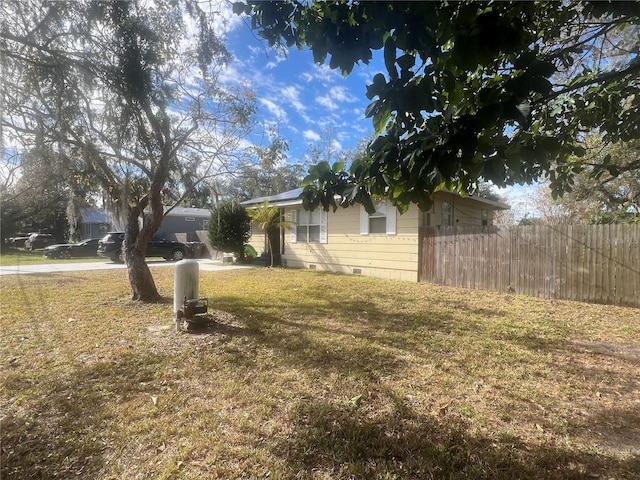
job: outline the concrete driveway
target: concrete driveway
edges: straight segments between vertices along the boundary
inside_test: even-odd
[[[63,260],[55,263],[31,265],[0,266],[0,275],[46,274],[78,271],[97,270],[126,269],[126,265],[107,262],[65,263]],[[200,271],[218,271],[242,268],[256,268],[249,265],[221,264],[221,262],[208,259],[197,259]],[[176,263],[165,261],[148,261],[149,267],[173,266]]]

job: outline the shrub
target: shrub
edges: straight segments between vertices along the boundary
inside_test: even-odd
[[[244,245],[248,240],[250,236],[250,219],[244,206],[235,201],[223,201],[214,206],[211,211],[211,216],[208,229],[209,239],[213,247],[220,251],[234,253],[238,259],[244,259]]]

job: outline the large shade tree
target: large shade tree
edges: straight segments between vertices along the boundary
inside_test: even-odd
[[[90,177],[82,174],[84,162],[81,158],[73,158],[45,143],[23,151],[15,151],[3,157],[2,180],[0,184],[0,196],[2,203],[0,210],[0,228],[4,237],[11,236],[18,231],[39,231],[53,234],[58,241],[69,240],[80,240],[79,223],[82,207],[93,206],[92,197],[99,185]]]
[[[365,114],[372,119],[376,136],[365,155],[352,163],[348,171],[322,163],[310,171],[304,196],[306,207],[348,205],[359,201],[372,210],[371,194],[388,195],[402,211],[412,202],[426,209],[431,203],[432,193],[442,188],[463,192],[473,192],[479,179],[501,185],[530,182],[546,176],[556,193],[571,189],[571,178],[584,168],[582,135],[597,129],[609,144],[637,138],[640,133],[640,66],[638,24],[640,17],[640,2],[358,2],[289,0],[281,2],[236,2],[235,12],[250,15],[253,27],[273,45],[309,47],[316,61],[349,74],[357,62],[368,63],[379,49],[386,70],[375,75],[366,93],[371,102]],[[594,169],[613,173],[606,157]]]
[[[541,207],[537,209],[547,214],[545,218],[554,217],[558,221],[577,223],[640,223],[640,141],[636,140],[611,145],[604,142],[600,134],[591,134],[584,141],[587,152],[584,158],[584,169],[573,177],[571,191],[561,196],[553,195],[545,187],[538,197]],[[595,168],[606,161],[608,170],[604,171]]]
[[[287,141],[276,133],[272,133],[269,143],[265,146],[255,146],[250,149],[254,160],[251,165],[232,176],[227,177],[224,183],[217,185],[217,191],[226,197],[242,201],[257,197],[272,195],[299,187],[305,173],[304,163],[287,161],[289,146]]]
[[[70,189],[66,180],[67,171],[64,166],[67,161],[47,150],[32,149],[21,154],[20,168],[12,168],[10,163],[3,171],[3,180],[0,184],[0,230],[4,238],[10,237],[19,231],[33,232],[40,231],[53,234],[55,238],[61,241],[65,236],[65,222],[64,213],[68,203]],[[39,160],[43,157],[47,159],[46,166]]]
[[[46,146],[67,158],[82,159],[82,166],[77,173],[95,180],[109,196],[110,202],[122,215],[126,233],[125,254],[133,299],[155,302],[159,295],[145,259],[146,243],[162,222],[166,187],[183,185],[179,173],[200,169],[206,177],[224,158],[238,147],[238,137],[244,133],[253,110],[253,98],[245,92],[224,88],[219,81],[219,73],[231,57],[212,28],[215,19],[194,0],[107,0],[81,0],[46,2],[35,0],[4,0],[1,5],[0,56],[3,68],[2,115],[3,159],[27,148]]]

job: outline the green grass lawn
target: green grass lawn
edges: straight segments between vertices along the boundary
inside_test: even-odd
[[[95,256],[64,259],[52,258],[44,257],[42,250],[31,251],[24,249],[11,248],[0,253],[0,266],[30,265],[39,264],[75,263],[100,262],[111,262],[109,258]],[[164,261],[163,257],[147,257],[146,261]]]
[[[7,248],[0,253],[0,266],[30,265],[37,264],[60,263],[74,263],[97,262],[107,262],[111,260],[101,257],[71,258],[73,259],[52,259],[43,256],[43,250],[38,250],[30,251],[25,249],[11,248]]]
[[[200,295],[208,297],[217,324],[200,334],[176,333],[172,310],[173,268],[158,267],[152,271],[165,302],[149,306],[129,301],[126,270],[3,277],[1,284],[1,478],[182,479],[224,478],[325,479],[640,479],[640,311],[636,309],[542,300],[520,296],[283,269],[258,269],[200,273]]]

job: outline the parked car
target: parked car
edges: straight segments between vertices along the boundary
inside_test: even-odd
[[[151,239],[147,244],[146,257],[162,257],[166,260],[178,261],[187,258],[191,255],[191,250],[187,245],[182,243],[168,240],[159,235],[153,235]],[[122,250],[122,246],[125,236],[124,232],[110,232],[98,242],[97,255],[108,258],[117,263],[124,263],[124,254]]]
[[[25,242],[25,249],[30,250],[40,249],[52,244],[55,244],[55,239],[52,235],[48,234],[38,233],[32,233],[29,237]]]
[[[18,232],[15,236],[7,238],[6,241],[7,244],[22,246],[24,246],[25,241],[28,240],[31,233]]]
[[[65,258],[92,257],[97,256],[98,243],[100,239],[96,238],[87,239],[75,244],[56,244],[47,246],[43,251],[43,256],[50,258]]]

